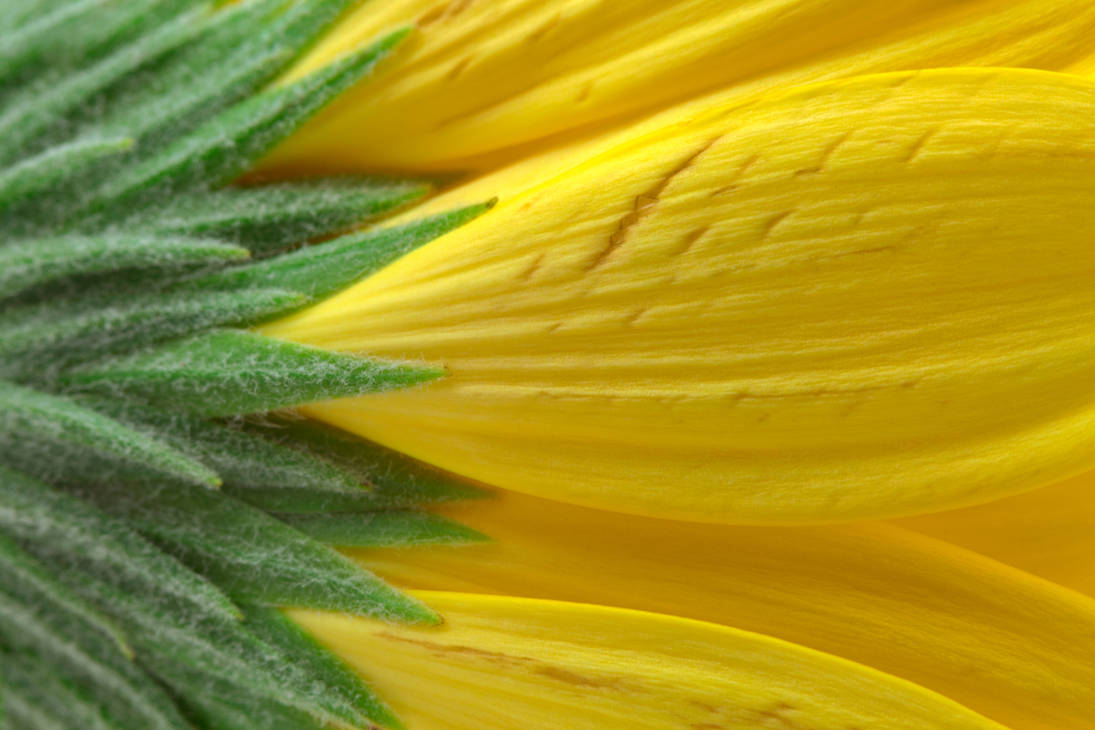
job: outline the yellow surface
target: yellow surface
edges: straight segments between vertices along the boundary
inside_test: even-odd
[[[295,610],[289,614],[317,637],[360,669],[411,730],[643,730],[758,730],[764,728],[798,728],[805,730],[1003,730],[999,726],[934,693],[859,665],[759,635],[677,617],[579,604],[470,594],[423,592],[417,594],[446,617],[445,625],[426,632],[347,616]]]
[[[703,521],[789,523],[904,515],[985,501],[1075,474],[1095,461],[1095,245],[1095,86],[1079,77],[1037,71],[950,69],[865,77],[790,90],[742,110],[713,109],[623,145],[500,203],[492,212],[422,248],[341,294],[265,329],[268,333],[325,347],[445,364],[452,376],[424,387],[315,405],[309,413],[442,467],[495,485],[591,506]]]
[[[963,546],[1084,593],[1095,596],[1095,473],[1087,472],[1054,485],[980,506],[905,519],[897,522],[906,527]]]
[[[1095,601],[950,545],[885,525],[811,528],[756,528],[690,524],[588,510],[505,492],[497,498],[446,508],[445,513],[494,537],[492,543],[444,548],[346,551],[351,557],[398,585],[422,589],[510,595],[616,606],[690,618],[762,633],[849,659],[927,687],[1016,730],[1083,730],[1095,727]]]
[[[421,31],[371,78],[346,95],[275,154],[271,166],[294,172],[368,169],[445,170],[488,167],[564,136],[634,117],[708,91],[722,103],[779,86],[857,74],[940,66],[985,65],[1087,70],[1092,54],[1090,39],[1095,32],[1095,5],[1088,0],[655,0],[392,0],[364,3],[295,68],[299,75],[394,27],[413,22]]]

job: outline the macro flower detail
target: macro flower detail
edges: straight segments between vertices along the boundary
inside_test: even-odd
[[[987,500],[1054,480],[1091,464],[1088,393],[1091,291],[1084,283],[1095,265],[1087,234],[1094,209],[1091,126],[1095,85],[1076,77],[1028,70],[960,69],[867,76],[790,89],[746,107],[715,107],[629,141],[500,202],[492,213],[432,243],[328,301],[274,324],[267,331],[315,345],[444,363],[452,375],[427,387],[316,406],[309,412],[426,461],[497,486],[597,507],[694,520],[747,523],[832,521],[929,511]]]
[[[730,730],[1095,730],[1095,589],[1091,380],[1095,202],[1094,8],[1083,0],[666,0],[41,0],[0,3],[0,730],[352,730]]]

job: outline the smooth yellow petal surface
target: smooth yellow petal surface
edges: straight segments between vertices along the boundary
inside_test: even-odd
[[[905,519],[897,522],[908,528],[952,542],[1087,594],[1095,596],[1095,472],[1086,473],[1054,485],[980,506]]]
[[[499,204],[492,212],[416,251],[338,296],[264,329],[272,334],[331,348],[443,363],[452,375],[425,387],[316,405],[308,412],[414,456],[491,484],[591,506],[704,521],[801,522],[901,515],[984,501],[1077,473],[1095,460],[1095,159],[1095,85],[1077,77],[1035,71],[960,69],[865,77],[797,89],[735,112],[716,109],[622,146]]]
[[[677,617],[580,604],[472,594],[422,592],[418,595],[445,616],[445,625],[426,631],[340,615],[294,610],[289,614],[316,637],[347,659],[369,679],[411,730],[585,730],[634,729],[751,730],[761,728],[799,728],[813,730],[1002,730],[999,726],[932,692],[854,663],[763,636]]]
[[[422,589],[515,595],[631,608],[711,622],[768,635],[837,655],[920,684],[1010,727],[1037,730],[1095,728],[1095,601],[959,548],[886,525],[810,528],[750,528],[692,524],[589,510],[505,492],[499,498],[446,508],[445,513],[494,537],[493,543],[446,548],[347,551],[356,560],[397,584]]]
[[[722,102],[783,85],[874,72],[957,65],[1021,66],[1060,70],[1086,62],[1092,55],[1090,39],[1095,32],[1095,5],[1086,0],[625,0],[395,0],[383,3],[365,3],[303,60],[294,73],[301,74],[394,26],[415,21],[421,32],[371,79],[342,98],[274,155],[273,166],[298,171],[394,168],[436,170],[479,168],[517,157],[528,144],[594,125],[628,118],[715,89]]]

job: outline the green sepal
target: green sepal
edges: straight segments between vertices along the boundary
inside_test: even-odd
[[[136,397],[206,416],[222,416],[266,411],[328,399],[383,391],[428,382],[445,374],[440,369],[351,356],[235,330],[214,330],[207,333],[70,370],[59,379],[62,384],[85,391]]]
[[[82,500],[0,465],[0,528],[59,577],[79,578],[78,586],[102,580],[133,595],[160,595],[185,609],[189,616],[218,623],[236,623],[241,617],[240,611],[221,590],[154,546],[130,527]],[[66,581],[69,588],[84,596],[73,584]],[[107,611],[107,607],[97,603],[101,611]]]
[[[180,673],[169,668],[163,673],[163,680],[180,695],[180,702],[197,727],[207,730],[239,730],[243,728],[260,728],[264,730],[331,730],[331,726],[302,710],[273,701],[269,698],[222,684],[212,688],[200,682],[189,681],[176,677]]]
[[[290,448],[302,448],[319,457],[334,464],[371,489],[355,495],[331,495],[303,489],[233,491],[233,493],[271,512],[290,513],[335,512],[360,512],[489,497],[490,492],[462,478],[416,460],[403,454],[330,426],[301,419],[269,419],[263,424],[249,424],[250,431]]]
[[[37,194],[59,185],[75,174],[80,172],[93,163],[122,154],[133,147],[134,139],[127,137],[112,138],[94,138],[80,139],[64,144],[51,147],[34,156],[16,163],[0,173],[0,211],[5,211],[30,199]]]
[[[8,685],[26,701],[55,723],[55,727],[65,730],[126,730],[124,726],[111,722],[105,714],[105,710],[94,697],[58,677],[54,666],[38,657],[26,654],[14,654],[3,657],[4,667],[3,671]]]
[[[144,220],[138,218],[131,221],[134,226],[147,227],[158,232],[199,236],[212,236],[248,247],[254,254],[268,254],[306,240],[357,225],[420,198],[431,189],[426,184],[351,177],[296,183],[284,183],[241,188],[233,187],[201,194],[177,196]]]
[[[150,198],[181,192],[207,189],[228,183],[246,171],[278,142],[288,136],[337,95],[368,73],[409,31],[400,30],[365,49],[355,53],[287,86],[279,87],[250,98],[228,109],[170,145],[159,153],[124,171],[97,193],[87,211],[91,216],[114,215]]]
[[[64,397],[41,392],[0,380],[0,455],[4,463],[49,481],[80,480],[92,473],[104,478],[139,480],[158,477],[211,487],[220,486],[220,480],[216,473],[165,444]]]
[[[286,448],[241,430],[205,420],[184,412],[159,409],[130,402],[99,398],[83,401],[90,407],[138,430],[146,430],[155,438],[168,444],[214,470],[228,486],[240,487],[302,488],[326,493],[355,495],[363,490],[361,484],[351,475],[333,465],[306,452]]]
[[[361,677],[340,658],[308,634],[279,609],[253,604],[245,604],[246,626],[269,645],[278,647],[285,655],[293,657],[299,668],[325,685],[327,696],[357,715],[360,725],[378,724],[393,730],[401,730],[403,726],[392,711],[364,681]]]
[[[275,286],[302,292],[315,300],[323,299],[383,267],[412,250],[479,216],[493,205],[492,201],[487,203],[469,206],[393,228],[348,235],[277,257],[218,271],[181,284],[179,289],[241,289]]]
[[[102,60],[85,69],[75,70],[64,77],[44,85],[30,85],[4,104],[4,112],[0,116],[0,161],[9,162],[25,152],[28,147],[40,149],[58,136],[49,134],[52,129],[59,129],[62,136],[66,130],[64,122],[69,115],[78,115],[81,107],[96,94],[140,67],[190,39],[201,30],[200,16],[208,13],[211,1],[195,2],[195,9],[165,22],[154,30],[119,48]]]
[[[81,235],[72,235],[13,242],[0,249],[0,298],[10,297],[37,286],[76,276],[87,276],[129,270],[181,271],[192,268],[217,266],[249,258],[248,249],[215,240],[166,235],[114,234]]]
[[[41,611],[56,616],[57,620],[73,629],[69,632],[86,638],[98,636],[101,644],[105,646],[113,645],[120,655],[128,659],[133,659],[133,651],[123,633],[112,621],[74,594],[51,574],[48,569],[4,535],[0,533],[0,584],[10,596],[18,596]]]
[[[137,668],[132,661],[109,649],[105,650],[87,637],[79,634],[34,603],[0,591],[0,642],[13,653],[33,653],[49,664],[53,672],[99,697],[113,716],[127,723],[124,727],[139,727],[160,730],[188,730],[188,726],[159,686]],[[4,668],[9,692],[19,687],[11,685],[13,677],[7,675],[8,661]]]
[[[0,372],[12,376],[50,377],[52,372],[42,370],[40,363],[47,361],[58,367],[200,331],[219,325],[245,324],[308,302],[305,295],[284,289],[254,288],[249,290],[196,292],[185,296],[170,293],[99,295],[7,308],[0,326]]]
[[[272,80],[310,45],[353,0],[245,0],[219,10],[198,39],[142,73],[142,77],[118,90],[111,107],[117,111],[101,120],[92,119],[89,123],[107,130],[122,130],[138,134],[142,141],[168,140],[194,128],[228,107],[260,89],[262,85]],[[153,150],[163,144],[148,144]]]
[[[159,546],[218,585],[236,600],[273,605],[292,605],[414,623],[436,623],[436,616],[419,602],[403,594],[327,546],[312,539],[258,509],[220,493],[180,486],[156,489],[112,487],[86,489],[83,495],[117,518],[133,526]]]
[[[194,4],[194,0],[118,0],[108,3],[98,0],[73,0],[67,3],[44,3],[43,12],[26,14],[12,31],[4,35],[0,41],[0,82],[5,82],[43,64],[57,70],[86,66],[109,49],[115,48],[144,31],[163,24],[183,9]]]
[[[392,510],[357,514],[283,514],[278,517],[287,524],[321,542],[342,547],[378,548],[429,545],[455,545],[489,541],[487,536],[475,530],[436,514],[413,510]]]

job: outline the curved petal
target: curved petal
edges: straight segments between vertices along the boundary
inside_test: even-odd
[[[886,525],[810,528],[749,528],[691,524],[595,511],[504,492],[495,499],[448,507],[444,513],[492,536],[492,543],[448,548],[349,551],[349,555],[394,583],[421,589],[513,595],[616,606],[692,618],[761,633],[849,659],[937,691],[998,722],[1025,730],[1095,729],[1095,664],[1089,648],[1095,644],[1095,601],[958,548]]]
[[[961,546],[1089,595],[1095,595],[1095,472],[1086,472],[1078,476],[1050,486],[983,505],[900,520],[896,524]]]
[[[566,135],[639,115],[711,91],[722,103],[776,87],[859,74],[942,66],[1017,66],[1062,70],[1091,58],[1090,38],[1095,29],[1095,6],[1086,0],[681,0],[610,2],[601,0],[400,0],[362,5],[296,67],[299,75],[400,24],[416,22],[419,35],[373,79],[347,95],[274,155],[273,165],[301,170],[419,169],[426,170],[483,169]]]
[[[340,615],[294,610],[289,615],[367,676],[411,730],[545,730],[563,727],[573,730],[692,728],[698,730],[726,728],[795,727],[828,730],[869,727],[873,730],[1004,730],[999,726],[937,694],[854,663],[760,635],[675,617],[583,604],[457,593],[423,592],[417,594],[445,615],[446,623],[434,631],[421,631]]]
[[[491,484],[591,506],[704,521],[789,523],[902,515],[985,501],[1052,481],[1090,465],[1095,457],[1095,251],[1090,238],[1095,218],[1095,85],[1074,76],[1022,70],[946,69],[865,77],[790,90],[742,110],[715,108],[625,144],[499,204],[492,212],[433,242],[322,304],[266,328],[269,333],[332,348],[444,363],[451,376],[423,388],[314,406],[311,413],[416,457]]]

